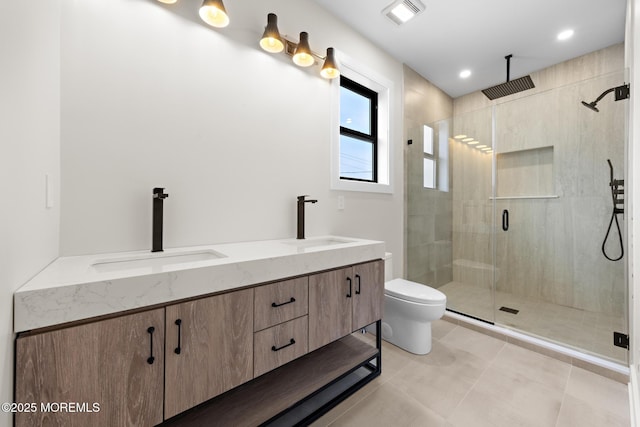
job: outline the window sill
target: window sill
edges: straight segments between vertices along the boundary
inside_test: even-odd
[[[367,182],[347,180],[342,179],[332,180],[331,190],[335,190],[348,191],[365,192],[374,193],[393,194],[393,189],[392,185],[388,184]]]

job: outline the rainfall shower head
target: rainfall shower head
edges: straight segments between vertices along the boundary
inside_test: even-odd
[[[629,98],[630,94],[630,84],[624,84],[617,87],[610,88],[605,91],[593,102],[589,103],[582,101],[582,105],[596,112],[599,112],[598,108],[596,107],[597,103],[601,100],[608,94],[615,91],[615,101],[617,101]]]
[[[528,75],[514,80],[510,80],[510,60],[513,55],[511,54],[504,57],[507,61],[507,82],[482,90],[483,93],[491,100],[510,95],[526,90],[534,88],[535,86],[530,76]]]

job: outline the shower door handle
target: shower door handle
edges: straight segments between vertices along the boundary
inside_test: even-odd
[[[504,209],[502,215],[502,227],[503,231],[507,231],[509,227],[509,214],[508,210]]]

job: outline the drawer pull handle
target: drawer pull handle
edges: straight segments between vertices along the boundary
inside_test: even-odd
[[[292,338],[291,338],[289,343],[280,347],[272,346],[271,350],[274,351],[278,351],[285,348],[290,346],[294,344],[295,344],[295,340]]]
[[[174,324],[178,326],[178,345],[174,350],[175,354],[181,354],[181,323],[182,323],[181,319],[177,319]]]
[[[152,326],[147,329],[147,331],[150,336],[150,356],[147,360],[148,365],[149,364],[153,364],[155,360],[154,356],[153,355],[153,334],[155,330],[156,329]]]
[[[274,302],[270,305],[275,308],[276,307],[278,307],[295,302],[296,301],[294,297],[291,297],[290,300],[283,303],[278,304],[275,302]]]
[[[357,274],[355,276],[357,283],[356,295],[360,294],[361,292],[361,276]]]
[[[349,291],[346,296],[347,298],[351,298],[352,296],[352,279],[349,277],[347,277],[347,279],[349,286]]]

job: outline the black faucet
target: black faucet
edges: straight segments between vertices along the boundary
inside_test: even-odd
[[[152,202],[153,202],[152,239],[152,248],[151,252],[158,252],[163,251],[163,199],[167,198],[169,195],[164,192],[164,188],[154,188]]]
[[[306,200],[304,199],[309,196],[303,195],[297,197],[297,239],[305,239],[305,203],[316,203],[319,201],[314,199]]]

